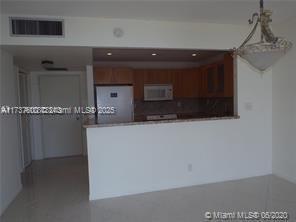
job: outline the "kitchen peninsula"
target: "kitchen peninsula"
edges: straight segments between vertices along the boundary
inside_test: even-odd
[[[167,66],[159,68],[151,67],[151,63],[142,62],[142,66],[138,67],[133,64],[120,62],[121,66],[117,65],[106,66],[107,62],[103,65],[95,66],[93,72],[94,86],[96,90],[95,101],[96,106],[114,105],[117,109],[115,115],[97,115],[95,119],[90,120],[85,123],[85,127],[104,126],[143,124],[157,122],[175,122],[195,120],[202,120],[234,118],[234,68],[233,57],[231,53],[226,51],[214,54],[198,62],[191,62],[189,66],[172,68]],[[130,88],[131,92],[128,90],[122,91],[126,88]]]
[[[212,163],[205,162],[205,157],[209,156],[223,169],[227,168],[223,160],[219,159],[219,152],[227,152],[227,150],[213,149],[218,148],[223,144],[230,144],[229,140],[235,141],[239,136],[228,137],[238,132],[240,121],[236,115],[234,81],[234,59],[230,51],[221,51],[171,50],[147,50],[131,49],[121,50],[102,49],[94,52],[94,61],[101,61],[93,63],[93,76],[96,106],[115,106],[117,112],[109,118],[99,115],[85,123],[89,170],[90,200],[94,200],[193,185],[211,182],[215,182],[219,177],[216,173],[220,169],[212,169],[212,175],[201,175],[202,167],[211,168]],[[230,169],[222,174],[227,178],[235,174],[235,169]],[[229,147],[233,152],[235,147]]]

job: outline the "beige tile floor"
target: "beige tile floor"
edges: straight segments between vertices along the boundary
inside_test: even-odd
[[[244,211],[287,211],[290,215],[289,221],[296,222],[296,185],[272,175],[198,186],[142,194],[96,201],[88,202],[88,187],[87,162],[85,158],[76,157],[76,158],[36,161],[27,169],[24,178],[24,188],[14,201],[3,214],[0,221],[5,222],[126,222],[194,222],[205,221],[204,217],[205,211],[219,211],[223,212]]]

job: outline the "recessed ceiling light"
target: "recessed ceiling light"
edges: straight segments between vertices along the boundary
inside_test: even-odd
[[[157,54],[156,53],[152,53],[152,56],[156,56]]]
[[[198,55],[195,53],[192,54],[193,58],[194,57]]]
[[[109,56],[111,56],[113,54],[110,52],[106,54]]]

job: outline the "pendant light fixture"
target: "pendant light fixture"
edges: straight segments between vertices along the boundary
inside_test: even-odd
[[[261,71],[264,71],[270,67],[282,56],[290,49],[292,48],[292,43],[284,38],[280,37],[276,37],[273,33],[269,25],[272,20],[271,17],[272,11],[264,9],[264,4],[263,0],[260,0],[260,13],[254,13],[249,21],[249,24],[255,24],[251,32],[246,39],[238,49],[236,49],[236,53],[244,59],[248,61],[254,67]],[[256,43],[246,44],[251,40],[255,33],[260,23],[261,35],[261,40]]]

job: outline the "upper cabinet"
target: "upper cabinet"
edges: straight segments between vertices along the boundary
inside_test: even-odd
[[[144,79],[146,71],[146,70],[139,69],[135,69],[133,73],[133,79],[134,97],[135,99],[139,99],[139,100],[144,98]]]
[[[134,99],[144,99],[144,84],[173,84],[173,98],[200,98],[233,97],[234,82],[233,77],[234,64],[232,55],[228,52],[221,61],[197,68],[169,69],[155,69],[143,68],[139,69],[123,68],[104,68],[94,67],[94,84],[133,84],[134,90]]]
[[[173,80],[173,78],[169,69],[146,69],[144,72],[144,84],[172,84]]]
[[[196,68],[190,69],[134,69],[134,97],[137,99],[143,99],[144,85],[147,84],[173,84],[173,98],[197,98],[201,93],[201,83],[202,85],[201,77],[201,73],[200,69]]]
[[[134,85],[133,83],[134,89],[134,98],[137,99],[143,99],[144,97],[144,85],[147,84],[172,84],[173,82],[173,77],[171,72],[167,69],[134,69],[133,75]]]
[[[196,68],[191,68],[193,69],[186,69],[172,70],[173,82],[174,98],[196,98],[200,96],[202,87],[201,88],[202,82],[200,69]]]
[[[225,81],[225,85],[224,96],[227,97],[233,97],[234,95],[234,69],[235,71],[233,55],[232,53],[227,53],[224,57],[224,63]]]
[[[133,70],[129,68],[107,68],[95,67],[94,70],[94,83],[97,84],[133,84]]]
[[[203,96],[206,97],[223,97],[225,85],[225,81],[224,64],[222,63],[216,63],[214,64],[208,65],[202,68],[203,82]]]
[[[217,62],[213,64],[207,65],[201,68],[202,72],[202,97],[232,97],[233,95],[233,58],[231,54],[226,54],[223,60],[219,62]]]

